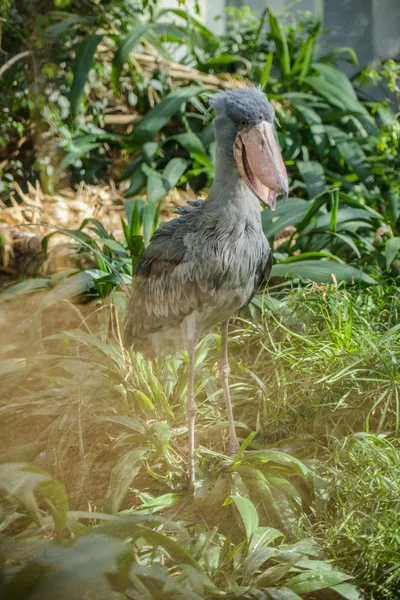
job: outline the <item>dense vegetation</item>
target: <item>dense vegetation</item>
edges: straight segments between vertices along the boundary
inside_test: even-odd
[[[67,0],[27,0],[24,4],[0,3],[5,55],[2,65],[0,132],[1,194],[6,203],[14,181],[23,187],[38,177],[48,193],[83,180],[119,179],[126,198],[122,240],[92,218],[75,231],[63,231],[69,241],[52,245],[53,232],[43,239],[41,252],[31,261],[32,278],[15,282],[0,293],[1,356],[0,429],[3,442],[0,454],[0,588],[7,598],[132,599],[269,598],[273,600],[363,598],[396,600],[400,584],[397,505],[400,486],[400,341],[399,254],[400,246],[398,146],[400,127],[391,101],[371,101],[366,84],[383,80],[396,93],[398,66],[393,60],[361,70],[351,82],[337,66],[339,58],[358,62],[350,48],[319,56],[315,46],[324,28],[310,13],[279,19],[267,10],[259,20],[247,9],[228,9],[228,32],[219,38],[183,10],[159,10],[156,3]],[[187,495],[186,392],[186,355],[148,361],[121,345],[127,291],[136,261],[158,223],[161,200],[176,186],[202,192],[212,184],[214,140],[207,108],[207,93],[248,82],[261,84],[273,102],[279,123],[278,135],[291,181],[291,198],[273,213],[262,212],[263,224],[276,256],[271,287],[230,325],[231,391],[237,425],[243,444],[236,458],[226,456],[226,424],[217,377],[218,333],[210,333],[199,346],[196,362],[197,377],[199,486],[194,498]],[[72,261],[60,272],[49,269],[48,256],[69,251]]]

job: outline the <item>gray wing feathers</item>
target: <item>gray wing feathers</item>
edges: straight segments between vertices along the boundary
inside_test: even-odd
[[[134,289],[127,310],[127,319],[125,329],[125,345],[128,346],[135,341],[139,347],[142,339],[153,333],[165,328],[174,328],[190,313],[194,310],[198,310],[205,301],[210,302],[209,286],[199,285],[202,277],[198,269],[198,263],[193,249],[185,244],[185,236],[191,232],[191,223],[188,217],[191,212],[201,207],[203,201],[191,202],[193,208],[185,209],[181,217],[163,224],[154,234],[147,249],[143,254],[138,264]]]

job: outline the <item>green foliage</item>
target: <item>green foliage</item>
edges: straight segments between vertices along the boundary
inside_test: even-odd
[[[399,534],[398,512],[394,509],[398,501],[400,484],[400,473],[399,466],[400,454],[397,440],[390,441],[381,435],[356,434],[336,444],[335,452],[325,467],[320,469],[325,482],[316,514],[315,534],[335,559],[354,575],[359,582],[365,582],[366,591],[374,598],[383,598],[395,600],[398,596],[400,574],[398,566],[400,561],[398,540]]]
[[[386,242],[377,244],[375,238],[377,229],[384,227],[384,220],[378,212],[347,194],[336,190],[330,193],[323,192],[311,201],[292,198],[286,202],[279,203],[274,213],[263,211],[262,218],[264,231],[269,240],[275,240],[275,257],[279,262],[273,273],[277,276],[289,275],[321,282],[326,282],[332,273],[338,280],[374,282],[373,278],[362,272],[368,264],[378,266],[381,271],[390,271],[398,251],[398,237],[389,238]],[[291,231],[283,241],[280,235],[283,230]],[[315,259],[330,259],[329,263],[318,264]],[[358,265],[362,269],[350,268],[349,264]],[[310,258],[314,259],[314,264],[308,264]]]
[[[51,291],[39,298],[34,311],[24,309],[21,340],[1,345],[0,425],[4,442],[1,454],[0,487],[7,493],[0,496],[4,521],[2,557],[10,597],[26,597],[54,585],[60,597],[71,597],[71,583],[100,597],[117,591],[123,597],[191,597],[300,598],[312,593],[316,598],[361,598],[348,576],[323,556],[315,543],[303,539],[305,530],[324,545],[327,557],[335,557],[363,588],[382,589],[395,552],[394,544],[374,571],[384,533],[380,531],[375,546],[364,540],[367,517],[377,510],[374,527],[390,518],[384,491],[395,482],[395,450],[391,451],[384,471],[378,449],[370,460],[369,451],[352,453],[350,442],[325,465],[332,439],[366,428],[374,432],[398,432],[400,302],[396,287],[346,288],[332,284],[273,290],[253,302],[251,320],[237,319],[230,334],[231,392],[239,437],[246,437],[236,457],[224,456],[227,424],[214,366],[219,337],[212,333],[203,340],[196,355],[196,384],[199,487],[195,499],[187,498],[186,441],[187,356],[181,355],[146,362],[141,354],[123,350],[121,336],[126,296],[114,290],[109,304],[71,308]],[[132,202],[128,211],[129,239],[140,231],[140,205]],[[358,523],[347,518],[367,495],[368,484],[370,506]],[[375,482],[383,468],[382,506],[375,506]],[[66,485],[72,510],[68,510],[64,486],[56,483],[43,471],[43,466]],[[88,581],[85,556],[97,575]],[[357,549],[362,548],[366,559],[361,573]],[[345,544],[343,530],[353,534]],[[66,577],[54,579],[60,568]],[[367,461],[372,472],[365,478]]]
[[[76,55],[72,65],[73,79],[70,94],[70,103],[72,116],[75,116],[78,112],[80,101],[84,91],[84,87],[91,67],[96,49],[103,37],[102,35],[92,35],[85,37],[76,49]]]
[[[18,63],[5,71],[3,140],[0,146],[17,149],[3,180],[3,192],[10,190],[6,179],[18,178],[35,166],[19,150],[19,140],[24,139],[30,122],[40,120],[45,142],[35,163],[46,189],[52,190],[62,178],[97,180],[108,175],[116,154],[124,154],[126,163],[117,175],[130,181],[125,195],[130,198],[145,190],[150,204],[156,206],[172,187],[189,184],[195,190],[210,186],[213,179],[214,141],[212,127],[204,124],[203,87],[188,66],[223,77],[227,70],[235,79],[261,83],[274,103],[279,124],[278,135],[291,182],[292,195],[314,203],[304,222],[294,223],[298,231],[275,253],[278,260],[309,260],[307,252],[315,252],[313,260],[330,258],[332,271],[341,277],[341,260],[350,265],[347,278],[360,277],[354,269],[362,270],[366,278],[381,270],[388,277],[396,277],[399,271],[398,232],[400,182],[398,172],[399,125],[391,105],[366,101],[359,84],[385,82],[396,93],[396,64],[392,61],[364,69],[352,83],[334,62],[343,55],[353,62],[357,60],[352,49],[341,48],[327,56],[316,56],[316,42],[323,33],[322,23],[308,12],[291,19],[280,19],[267,9],[258,20],[248,8],[228,9],[229,30],[220,38],[181,8],[156,10],[155,5],[124,3],[89,4],[71,1],[67,12],[53,11],[50,2],[39,21],[32,21],[32,5],[14,12],[7,26],[14,41],[23,26],[33,28],[39,80],[32,81]],[[178,87],[161,70],[148,75],[131,62],[132,52],[151,48],[167,62],[178,52],[188,76],[184,86]],[[103,113],[122,112],[134,113],[136,121],[132,131],[106,125]],[[312,272],[303,264],[300,269],[308,276]],[[27,99],[35,95],[35,111]],[[294,264],[289,271],[280,266],[281,273],[293,273]],[[283,206],[278,206],[278,216],[287,211]],[[37,89],[48,90],[38,97]]]
[[[340,597],[350,600],[360,598],[356,588],[349,581],[352,577],[334,569],[330,563],[321,560],[321,551],[315,543],[307,539],[293,544],[283,543],[281,532],[269,527],[258,527],[257,509],[250,501],[237,495],[228,498],[239,509],[238,523],[242,520],[246,533],[240,534],[237,546],[228,535],[223,535],[215,529],[211,532],[199,532],[195,526],[189,531],[183,522],[173,522],[162,517],[132,511],[129,516],[113,517],[105,513],[69,511],[63,485],[29,466],[10,463],[0,466],[0,488],[2,492],[2,521],[3,541],[0,554],[4,578],[5,598],[37,598],[55,594],[60,598],[81,598],[89,595],[100,599],[119,598],[190,598],[194,599],[224,597],[250,599],[258,597],[296,600],[314,592],[316,598]],[[42,529],[30,521],[30,507],[25,498],[26,492],[35,502],[40,493],[47,497],[46,484],[52,488],[51,499],[60,501],[56,511],[59,520],[53,522],[44,508],[40,510]],[[14,481],[10,487],[10,475]]]
[[[148,244],[151,236],[158,224],[158,210],[140,199],[125,201],[124,207],[127,219],[121,218],[121,222],[124,238],[122,242],[117,241],[113,234],[108,233],[100,221],[93,218],[85,219],[77,230],[56,229],[42,239],[42,251],[32,259],[33,274],[37,276],[40,272],[43,265],[49,258],[51,254],[68,251],[73,267],[46,278],[39,277],[23,282],[15,282],[2,291],[0,303],[19,295],[54,287],[45,300],[46,305],[50,306],[61,300],[73,299],[85,294],[86,300],[95,297],[105,298],[118,286],[127,286],[131,283],[138,259]],[[48,249],[50,237],[61,234],[71,239],[72,243],[63,242]]]
[[[400,306],[396,286],[386,289],[375,286],[363,293],[359,290],[348,291],[331,280],[331,284],[295,289],[285,299],[281,286],[272,296],[267,295],[252,302],[262,311],[261,318],[256,308],[252,308],[252,320],[244,320],[242,327],[237,328],[237,342],[242,361],[252,365],[250,371],[241,361],[233,369],[235,384],[232,393],[239,400],[243,396],[256,398],[258,403],[257,425],[260,438],[270,442],[290,436],[324,436],[328,433],[365,430],[372,432],[388,431],[397,434],[400,424],[400,414],[398,406],[399,388],[399,330],[397,326]]]
[[[393,61],[367,67],[352,82],[335,65],[339,55],[358,62],[352,49],[339,48],[329,56],[317,56],[315,49],[323,24],[308,13],[283,21],[266,9],[259,20],[246,8],[228,8],[228,32],[219,38],[182,8],[158,10],[156,3],[31,0],[11,8],[4,2],[3,48],[12,55],[25,51],[28,38],[30,55],[8,66],[2,75],[0,130],[1,194],[6,195],[14,178],[22,183],[39,175],[46,191],[81,178],[94,182],[111,174],[128,181],[121,242],[94,219],[86,220],[77,231],[64,231],[68,241],[54,249],[73,253],[75,261],[61,273],[43,275],[41,268],[50,251],[48,236],[36,261],[36,278],[11,285],[0,295],[2,309],[27,298],[34,305],[15,326],[24,343],[1,344],[0,420],[3,443],[0,468],[0,493],[3,581],[9,598],[36,598],[48,594],[68,598],[215,598],[361,598],[348,576],[326,561],[315,543],[303,538],[304,528],[371,596],[395,600],[399,584],[396,511],[399,466],[397,441],[387,442],[382,433],[398,436],[400,427],[399,246],[400,185],[398,167],[399,122],[390,104],[371,102],[361,85],[382,82],[397,94],[398,65]],[[136,263],[158,222],[158,204],[174,186],[189,185],[196,190],[212,185],[214,146],[212,125],[203,122],[206,109],[201,73],[261,84],[274,104],[279,123],[278,134],[294,196],[274,213],[262,212],[263,227],[275,249],[274,278],[311,279],[321,285],[284,288],[282,283],[256,299],[235,323],[229,343],[232,360],[231,391],[238,430],[244,441],[237,457],[224,456],[226,420],[214,365],[220,337],[212,333],[203,340],[196,357],[196,399],[198,404],[199,488],[196,499],[186,498],[186,355],[151,362],[122,348],[121,335],[126,299],[117,286],[129,286]],[[131,52],[150,49],[168,63],[177,51],[188,78],[181,88],[162,69],[152,72],[138,69]],[[106,124],[104,115],[124,112],[134,116],[134,128]],[[97,298],[94,311],[86,304],[72,310],[77,322],[71,327],[69,300]],[[332,456],[332,438],[344,438]],[[341,281],[363,283],[348,289]],[[147,203],[135,197],[146,191]],[[363,429],[368,434],[347,436]]]

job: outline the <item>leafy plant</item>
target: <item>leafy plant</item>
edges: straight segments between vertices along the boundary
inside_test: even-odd
[[[248,410],[241,398],[253,397],[258,406],[257,425],[260,443],[275,443],[288,437],[297,436],[304,440],[298,443],[302,452],[307,452],[312,439],[320,439],[334,432],[367,430],[371,432],[398,431],[400,419],[397,403],[399,388],[397,361],[398,353],[397,298],[392,305],[390,290],[386,301],[392,310],[384,309],[385,319],[381,320],[382,301],[378,285],[366,293],[359,290],[348,291],[331,280],[331,284],[294,288],[289,295],[279,286],[274,293],[255,300],[251,320],[244,319],[242,326],[238,326],[236,336],[240,360],[233,370],[232,394],[246,415]],[[393,309],[396,316],[387,318]]]
[[[96,180],[110,173],[129,182],[126,193],[129,199],[145,191],[149,202],[155,207],[173,187],[189,184],[195,191],[212,184],[214,144],[212,126],[203,124],[205,109],[202,98],[209,76],[220,76],[221,87],[226,85],[223,72],[241,81],[244,77],[264,87],[274,105],[279,123],[278,135],[291,181],[292,196],[314,203],[305,221],[294,224],[297,230],[275,255],[278,260],[305,260],[304,264],[277,268],[276,273],[293,274],[295,266],[305,277],[313,274],[315,264],[307,261],[330,258],[330,264],[318,268],[325,281],[330,271],[343,279],[374,277],[374,270],[396,278],[399,268],[398,253],[399,183],[397,161],[398,123],[389,104],[368,102],[358,83],[385,81],[395,90],[395,66],[390,63],[365,69],[352,83],[335,64],[341,55],[356,63],[355,53],[347,48],[316,59],[316,40],[323,34],[322,23],[307,12],[285,20],[279,19],[269,10],[265,10],[258,21],[248,9],[228,9],[229,29],[220,39],[200,22],[180,8],[156,10],[153,5],[138,7],[128,4],[107,5],[107,11],[97,4],[80,11],[80,2],[71,2],[68,13],[49,11],[40,22],[40,34],[45,33],[44,48],[35,47],[35,55],[41,66],[41,89],[51,89],[51,95],[36,102],[41,115],[30,116],[45,121],[43,136],[46,140],[37,163],[46,188],[54,187],[58,179],[72,175],[72,182],[82,178]],[[18,98],[19,108],[11,110],[20,136],[25,130],[21,122],[32,84],[11,68],[6,70],[6,103]],[[185,71],[186,79],[170,79],[155,63],[150,69],[137,67],[138,56],[151,58],[151,54],[132,55],[152,46],[174,72]],[[123,127],[107,124],[106,118],[129,116],[133,125]],[[16,37],[22,21],[16,12],[7,25]],[[179,49],[180,64],[171,61],[170,49]],[[17,150],[15,167],[20,174],[24,172]],[[67,66],[58,70],[56,60]],[[49,52],[54,56],[51,62],[46,59]],[[342,260],[352,268],[341,267]],[[353,268],[364,271],[361,277]]]
[[[397,514],[393,507],[397,504],[399,485],[399,451],[397,439],[392,441],[384,436],[359,433],[336,443],[332,457],[321,472],[325,482],[324,491],[317,506],[315,533],[327,550],[361,582],[365,583],[366,590],[372,597],[393,599],[397,598],[399,585],[398,526]]]
[[[267,527],[259,527],[256,507],[248,500],[238,495],[229,496],[229,500],[235,507],[244,528],[240,543],[236,547],[229,536],[221,535],[216,529],[211,533],[189,532],[180,521],[175,523],[162,517],[149,514],[132,513],[128,516],[115,517],[97,512],[68,511],[67,500],[59,483],[24,465],[7,464],[0,466],[0,489],[6,492],[2,526],[4,532],[0,558],[5,576],[4,589],[7,598],[25,597],[32,598],[54,593],[61,598],[79,598],[95,594],[97,598],[108,598],[117,593],[120,598],[159,598],[161,593],[164,598],[191,598],[195,599],[220,597],[233,598],[239,596],[248,599],[260,596],[275,598],[302,598],[312,591],[316,597],[332,597],[336,594],[350,600],[360,597],[356,589],[349,581],[351,577],[335,569],[327,562],[319,561],[320,551],[314,543],[305,539],[295,544],[283,544],[280,531]],[[44,529],[36,528],[26,520],[30,507],[26,500],[26,492],[35,500],[40,487],[40,491],[52,489],[52,500],[57,499],[60,506],[54,507],[59,520],[52,522],[42,508]],[[21,513],[16,513],[16,506],[6,504],[10,500],[18,504]],[[9,476],[14,476],[17,485],[9,486]],[[18,535],[10,530],[10,524],[19,528]]]
[[[383,225],[383,219],[377,211],[345,194],[337,190],[330,193],[324,192],[316,197],[312,202],[293,198],[284,203],[279,203],[275,213],[263,212],[262,216],[264,231],[268,238],[275,241],[275,257],[280,263],[274,267],[273,275],[298,277],[326,283],[331,275],[335,276],[338,280],[359,281],[374,283],[373,278],[354,267],[349,267],[351,263],[365,268],[367,261],[378,265],[383,270],[390,267],[394,259],[396,244],[389,258],[383,247],[381,252],[373,245],[376,228]],[[286,239],[281,237],[282,230],[287,232]]]

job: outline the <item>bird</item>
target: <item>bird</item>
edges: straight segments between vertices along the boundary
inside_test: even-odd
[[[181,350],[188,351],[187,419],[189,444],[189,481],[191,486],[195,486],[195,424],[197,408],[194,395],[195,361],[196,347],[202,336],[217,325],[221,325],[221,353],[219,361],[219,372],[226,408],[229,433],[229,453],[234,456],[240,448],[236,432],[229,389],[228,320],[249,303],[255,294],[268,280],[272,267],[271,249],[262,228],[260,202],[274,211],[278,196],[288,197],[288,178],[286,169],[275,135],[275,112],[266,95],[256,86],[218,92],[211,97],[209,110],[214,110],[215,150],[215,175],[207,200],[191,200],[188,206],[177,209],[178,216],[158,227],[138,262],[131,296],[127,308],[124,332],[124,347],[132,347],[150,358]]]

